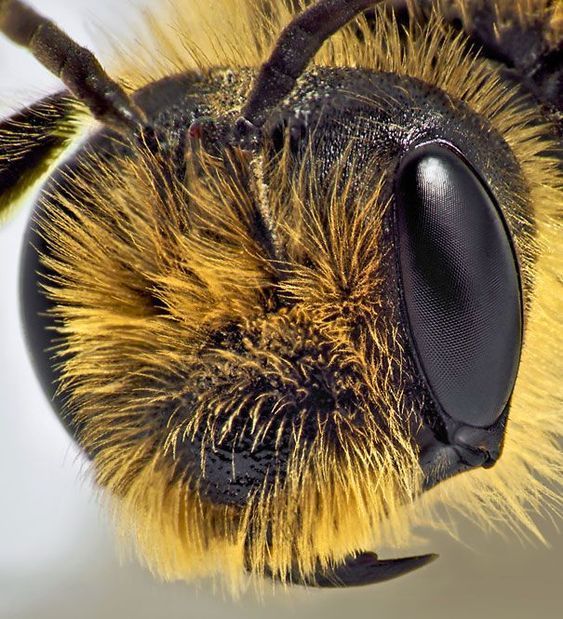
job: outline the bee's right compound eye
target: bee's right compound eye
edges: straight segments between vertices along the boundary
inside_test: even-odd
[[[442,411],[457,422],[470,426],[489,427],[500,417],[508,403],[514,386],[520,357],[522,335],[522,303],[518,265],[510,235],[498,206],[479,177],[461,157],[445,145],[435,143],[419,147],[407,155],[400,165],[395,182],[396,202],[396,222],[404,311],[416,360],[436,403]]]

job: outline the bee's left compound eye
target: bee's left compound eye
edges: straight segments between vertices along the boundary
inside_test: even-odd
[[[503,412],[511,396],[517,372],[521,350],[522,306],[518,266],[509,233],[498,207],[483,183],[464,160],[443,144],[430,144],[416,149],[406,156],[399,168],[396,179],[396,218],[404,311],[415,356],[437,405],[455,421],[472,426],[487,427],[493,424]]]

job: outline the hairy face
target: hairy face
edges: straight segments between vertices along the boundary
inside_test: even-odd
[[[553,378],[558,368],[545,335],[561,316],[553,291],[556,267],[554,212],[561,197],[556,161],[545,154],[551,143],[534,113],[521,106],[487,62],[473,59],[438,17],[410,32],[409,47],[396,24],[381,14],[376,37],[367,21],[336,36],[267,123],[265,147],[255,155],[233,148],[220,156],[208,151],[193,118],[219,115],[229,119],[243,102],[260,59],[223,59],[236,70],[206,69],[202,76],[187,71],[143,88],[134,96],[167,146],[166,157],[145,155],[105,132],[96,135],[44,191],[37,236],[42,292],[56,336],[54,357],[59,404],[69,427],[90,457],[98,483],[108,494],[124,529],[132,530],[141,556],[164,577],[181,578],[223,571],[235,587],[243,570],[285,579],[312,574],[376,543],[396,541],[429,516],[429,506],[444,497],[485,520],[491,513],[528,526],[525,502],[538,506],[548,493],[534,472],[556,479],[562,460],[556,441],[562,430]],[[455,161],[475,194],[481,190],[499,220],[518,288],[518,319],[523,318],[524,347],[514,395],[513,367],[493,413],[466,419],[466,401],[443,405],[439,369],[431,376],[406,288],[401,210],[421,196],[401,193],[405,157],[430,143],[436,145],[437,161]],[[456,387],[488,378],[478,358],[456,364]],[[498,458],[508,423],[504,455],[493,471],[476,470],[421,497],[423,491],[445,479]],[[242,25],[238,37],[263,38],[262,46],[278,31],[276,25],[252,29],[253,20]],[[437,356],[448,354],[452,330],[433,334]],[[465,291],[482,301],[478,280],[461,268]],[[471,262],[472,252],[460,241],[458,249],[462,268]],[[488,311],[494,331],[509,315]],[[483,325],[478,320],[464,331],[470,341]],[[542,411],[530,416],[537,394],[542,393]],[[505,359],[493,345],[487,363]]]

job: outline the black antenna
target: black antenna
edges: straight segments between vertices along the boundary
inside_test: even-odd
[[[249,135],[259,136],[263,126],[272,111],[292,90],[297,80],[326,40],[360,13],[383,0],[320,0],[296,17],[282,32],[270,57],[262,66],[238,121],[235,134],[243,139]]]
[[[17,44],[27,48],[41,64],[62,80],[72,94],[85,103],[95,117],[103,123],[111,126],[121,132],[132,132],[139,133],[146,127],[146,119],[141,109],[133,102],[120,85],[111,79],[91,52],[74,41],[52,22],[18,0],[0,0],[0,31]]]

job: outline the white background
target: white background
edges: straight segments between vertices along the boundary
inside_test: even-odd
[[[463,545],[444,534],[431,534],[429,544],[421,550],[440,552],[441,560],[417,574],[376,587],[344,591],[315,592],[296,589],[261,603],[249,595],[234,604],[205,586],[199,588],[181,583],[162,584],[133,562],[119,563],[111,533],[94,499],[82,459],[59,424],[40,391],[27,357],[19,323],[17,289],[18,264],[24,227],[31,209],[31,205],[0,231],[0,619],[148,618],[159,617],[244,618],[285,616],[323,618],[372,616],[382,618],[498,618],[560,617],[563,594],[563,540],[552,523],[543,523],[543,529],[552,544],[552,549],[520,543],[508,534],[507,539],[486,535],[464,522],[460,528]],[[141,2],[36,0],[29,3],[58,22],[68,32],[95,51],[103,62],[104,50],[95,45],[94,24],[125,35],[129,16]],[[0,115],[6,115],[18,107],[60,87],[59,83],[23,51],[0,39]]]

